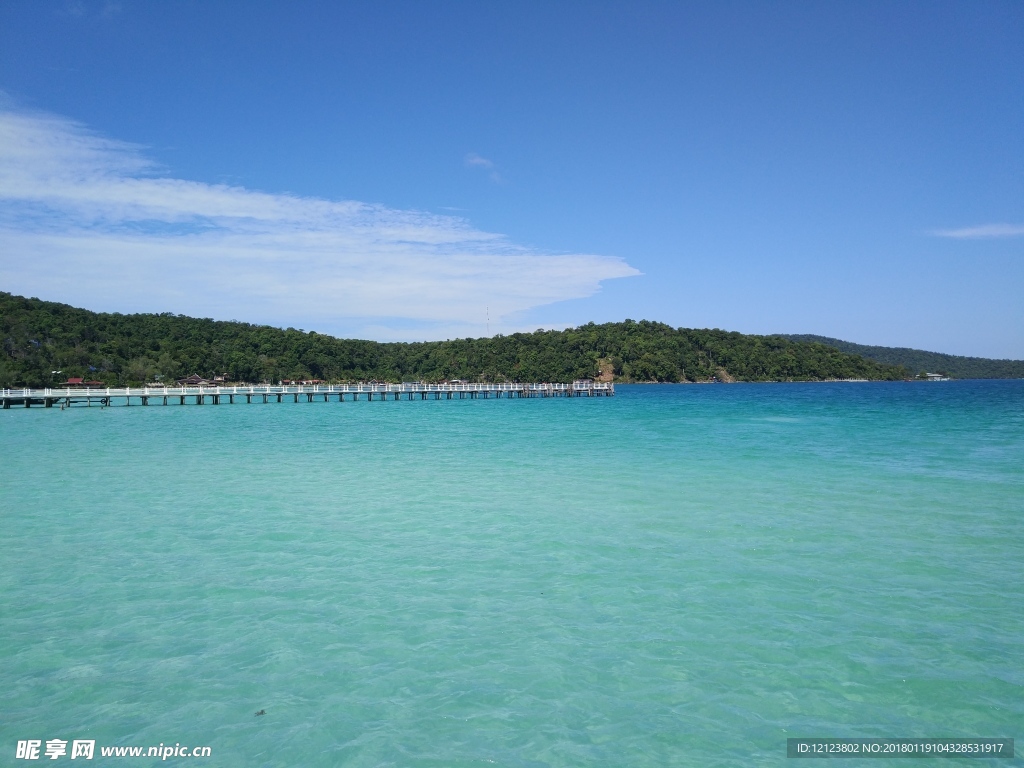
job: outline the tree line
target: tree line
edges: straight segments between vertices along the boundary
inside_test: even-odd
[[[912,372],[922,375],[927,372],[938,373],[958,379],[979,378],[1024,378],[1024,361],[1019,360],[982,358],[952,355],[908,348],[903,348],[863,345],[832,338],[813,335],[786,335],[785,338],[795,341],[822,343],[850,354],[854,354],[886,364],[902,366]]]
[[[62,304],[0,292],[0,387],[36,387],[56,385],[71,377],[90,378],[111,386],[173,380],[195,373],[205,377],[224,374],[234,382],[269,382],[316,379],[333,382],[368,381],[540,381],[563,382],[606,375],[625,382],[778,381],[802,381],[843,378],[896,380],[908,376],[906,369],[846,353],[825,344],[793,341],[779,336],[756,336],[718,330],[676,328],[649,320],[587,325],[569,329],[433,342],[393,343],[343,339],[312,332],[175,315],[98,313]]]

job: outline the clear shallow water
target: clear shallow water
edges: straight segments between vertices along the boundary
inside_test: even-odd
[[[787,736],[1024,736],[1024,382],[620,387],[615,399],[301,404],[0,411],[0,752],[11,764],[18,739],[95,738],[98,745],[210,744],[217,766],[547,766],[784,765]]]

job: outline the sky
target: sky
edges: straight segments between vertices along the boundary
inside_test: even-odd
[[[185,2],[0,0],[0,289],[100,311],[169,312],[383,340],[455,338],[634,319],[753,333],[814,333],[858,342],[990,357],[1024,359],[1024,2],[600,2]]]

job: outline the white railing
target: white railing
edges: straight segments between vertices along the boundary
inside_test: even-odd
[[[91,397],[116,397],[272,394],[340,394],[484,392],[562,392],[571,389],[575,392],[591,391],[613,393],[614,384],[598,382],[548,383],[503,383],[420,384],[414,383],[392,384],[302,385],[266,385],[171,387],[114,387],[98,388],[70,387],[35,389],[0,389],[0,398]]]

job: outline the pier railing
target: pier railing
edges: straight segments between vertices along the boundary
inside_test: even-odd
[[[134,399],[147,406],[153,399],[168,405],[174,397],[183,405],[187,402],[198,404],[227,402],[232,403],[240,396],[251,402],[254,397],[282,402],[285,396],[291,396],[296,403],[302,395],[310,402],[323,398],[326,402],[333,396],[343,402],[347,394],[357,401],[362,394],[367,400],[407,399],[437,399],[507,397],[579,397],[610,396],[614,394],[614,384],[588,381],[577,381],[570,384],[562,383],[405,383],[400,384],[368,383],[329,385],[269,385],[124,387],[87,388],[83,387],[55,387],[39,389],[0,389],[0,402],[3,408],[19,405],[29,406],[39,404],[50,407],[55,404],[67,405],[97,402],[110,406],[115,399],[129,406]]]

